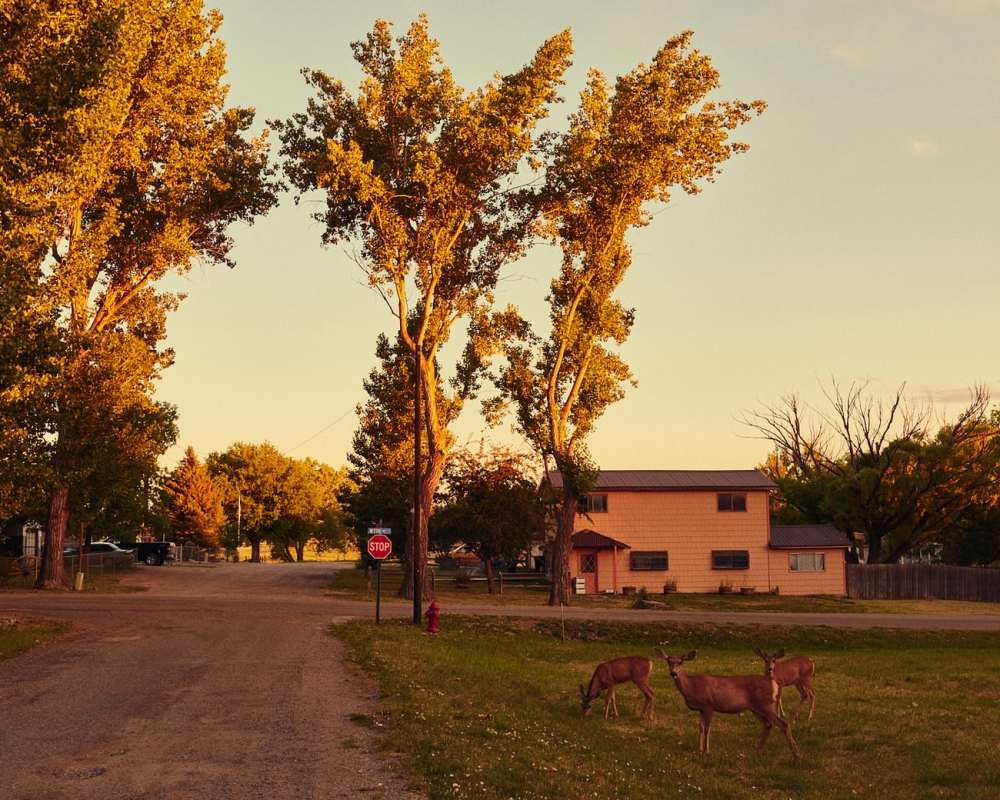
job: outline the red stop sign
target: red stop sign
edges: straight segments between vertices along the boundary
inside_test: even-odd
[[[367,551],[370,556],[375,559],[380,560],[386,559],[392,553],[392,543],[390,538],[383,534],[377,534],[368,538],[367,547]]]

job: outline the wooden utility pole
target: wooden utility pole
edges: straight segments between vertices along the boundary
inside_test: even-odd
[[[414,475],[412,551],[409,555],[412,572],[413,624],[420,626],[422,619],[422,598],[421,571],[418,562],[422,549],[420,545],[421,527],[421,445],[421,348],[419,342],[414,342]]]

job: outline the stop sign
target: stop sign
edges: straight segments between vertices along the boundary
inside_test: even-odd
[[[390,538],[383,534],[377,534],[368,538],[367,547],[367,551],[370,556],[377,560],[382,560],[387,558],[392,552],[392,543]]]

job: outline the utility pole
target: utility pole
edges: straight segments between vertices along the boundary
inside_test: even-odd
[[[237,533],[235,551],[235,561],[239,562],[239,554],[238,550],[241,539],[241,492],[238,487],[237,510]]]
[[[422,620],[422,592],[421,571],[418,566],[421,550],[420,544],[421,518],[420,510],[421,478],[421,350],[419,341],[415,341],[414,346],[414,468],[413,523],[413,550],[410,554],[412,573],[413,623],[419,626]]]

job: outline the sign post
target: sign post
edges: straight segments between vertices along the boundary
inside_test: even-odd
[[[368,529],[369,537],[367,544],[367,554],[376,561],[376,624],[380,624],[381,584],[381,564],[392,552],[391,532],[390,528],[373,527]]]

